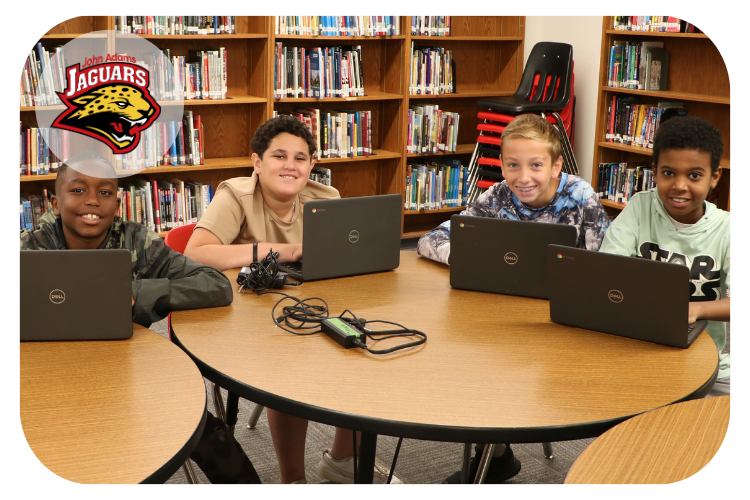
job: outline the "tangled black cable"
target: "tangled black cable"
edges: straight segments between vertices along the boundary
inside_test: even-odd
[[[300,285],[286,280],[286,274],[279,273],[277,261],[280,253],[270,250],[267,256],[259,262],[254,262],[238,274],[237,283],[241,285],[240,290],[249,289],[260,295],[270,293],[284,296],[275,303],[271,311],[272,320],[277,327],[295,335],[310,335],[321,332],[321,323],[329,317],[328,305],[325,300],[319,297],[300,299],[281,292],[272,291],[268,288],[281,288],[285,285]],[[419,340],[386,349],[378,350],[370,349],[365,342],[354,340],[355,345],[374,354],[386,354],[398,350],[423,344],[426,340],[426,334],[393,322],[378,320],[367,322],[347,309],[338,317],[360,331],[374,342],[396,337],[420,336]],[[369,324],[381,323],[397,326],[399,330],[382,330],[374,332],[365,327]],[[279,306],[289,299],[293,304],[283,306],[278,317],[276,312]],[[347,313],[352,317],[345,317]]]
[[[286,279],[286,274],[279,273],[277,260],[280,254],[270,249],[268,254],[259,262],[254,262],[249,266],[245,268],[238,274],[237,283],[241,285],[240,290],[248,289],[260,294],[270,288],[281,288],[285,285],[298,286],[299,283],[292,282]]]

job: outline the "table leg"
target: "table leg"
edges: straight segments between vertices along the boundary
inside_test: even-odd
[[[485,444],[483,453],[478,468],[477,474],[474,480],[474,484],[482,484],[485,478],[495,448],[495,444]]]
[[[216,417],[223,421],[226,421],[224,405],[222,396],[220,390],[221,388],[215,383],[212,384],[214,406],[216,414]]]
[[[465,443],[462,463],[461,474],[461,484],[467,484],[470,471],[470,463],[472,448],[472,443]]]
[[[249,429],[254,429],[260,417],[262,412],[265,407],[261,405],[256,403],[248,422],[247,427]]]
[[[357,476],[357,484],[372,484],[373,480],[373,473],[375,462],[375,458],[377,442],[377,434],[371,433],[361,432],[360,449]]]
[[[237,420],[238,412],[238,406],[239,396],[229,391],[228,390],[227,395],[226,418],[225,422],[229,428],[231,433],[234,434],[234,431]]]

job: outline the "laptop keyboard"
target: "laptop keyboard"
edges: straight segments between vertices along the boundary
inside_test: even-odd
[[[704,325],[699,324],[700,322],[695,322],[697,323],[692,323],[688,325],[688,345],[692,344],[695,339],[704,329]]]

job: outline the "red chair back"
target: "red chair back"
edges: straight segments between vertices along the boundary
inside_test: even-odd
[[[175,227],[167,233],[164,239],[165,244],[170,248],[180,253],[184,253],[186,245],[192,234],[193,230],[196,225],[196,223]]]

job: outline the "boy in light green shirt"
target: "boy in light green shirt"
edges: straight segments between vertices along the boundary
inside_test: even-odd
[[[690,268],[690,296],[689,323],[703,318],[709,320],[708,331],[720,353],[726,344],[726,323],[730,318],[730,300],[727,293],[730,282],[730,214],[705,201],[710,190],[716,187],[721,175],[720,161],[723,150],[721,134],[712,124],[696,117],[675,117],[661,124],[654,138],[653,165],[656,188],[635,195],[622,212],[613,222],[605,235],[600,251],[682,264]],[[721,356],[717,385],[720,393],[729,393],[730,360],[728,353]]]

